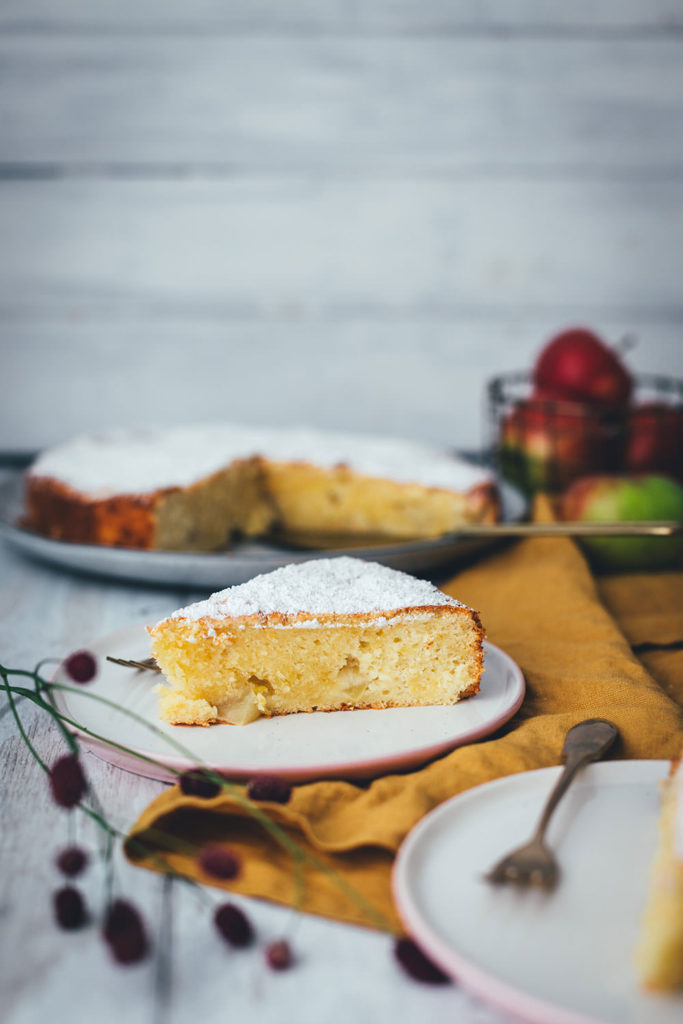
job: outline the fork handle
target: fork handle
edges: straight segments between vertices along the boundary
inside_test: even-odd
[[[618,736],[618,729],[610,722],[603,719],[589,719],[571,728],[565,738],[562,753],[565,766],[546,803],[533,838],[538,841],[542,841],[553,813],[578,771],[586,765],[601,758],[610,748]]]

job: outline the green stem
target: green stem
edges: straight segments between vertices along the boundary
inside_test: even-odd
[[[60,732],[68,747],[71,754],[78,755],[78,745],[72,733],[67,729],[59,716],[59,713],[54,705],[54,699],[50,688],[36,671],[35,680],[35,693],[42,700],[43,691],[46,694],[45,701],[49,703],[54,713],[52,716],[58,727]]]
[[[43,666],[50,663],[60,665],[61,661],[56,658],[44,658],[39,661],[33,671],[34,676],[42,678],[40,676],[40,672]]]
[[[10,685],[8,680],[7,671],[0,665],[0,676],[9,701],[10,708],[22,738],[25,744],[34,758],[44,771],[48,774],[49,770],[47,765],[36,751],[25,730],[15,705],[13,693],[13,689]]]
[[[14,692],[22,695],[52,715],[55,721],[68,724],[80,732],[109,746],[120,750],[138,759],[151,764],[177,776],[183,773],[179,770],[162,764],[151,757],[138,752],[91,730],[60,712],[45,700],[37,696],[34,691],[27,688],[14,686],[9,688]],[[88,694],[88,696],[94,697],[96,695]]]

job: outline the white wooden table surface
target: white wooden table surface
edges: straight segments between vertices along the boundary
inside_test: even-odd
[[[144,1024],[163,1020],[173,1024],[248,1022],[294,1021],[298,1024],[405,1022],[500,1024],[504,1018],[454,987],[432,987],[407,979],[393,960],[391,939],[364,929],[302,915],[255,900],[241,900],[258,931],[258,949],[231,951],[215,933],[210,911],[193,892],[175,883],[170,894],[173,940],[168,954],[172,967],[170,987],[157,984],[158,955],[135,967],[114,966],[93,927],[78,933],[60,932],[53,922],[51,896],[61,882],[52,860],[67,838],[66,814],[51,801],[45,777],[20,740],[3,696],[0,701],[0,1015],[3,1024],[82,1022]],[[118,627],[156,620],[194,595],[72,576],[25,559],[5,544],[0,544],[0,660],[11,667],[32,667],[43,656],[61,656]],[[87,752],[84,758],[90,780],[113,823],[125,830],[163,785],[111,767]],[[157,928],[163,927],[161,877],[133,866],[118,856],[120,890],[143,908],[158,950]],[[65,749],[56,729],[24,702],[18,706],[37,749],[49,764]],[[263,965],[263,945],[286,930],[300,960],[290,971],[275,974]],[[84,875],[84,888],[94,908],[103,900],[103,873],[97,868]],[[79,834],[85,844],[95,850],[95,831],[81,823]],[[214,904],[226,899],[225,892],[205,889]]]

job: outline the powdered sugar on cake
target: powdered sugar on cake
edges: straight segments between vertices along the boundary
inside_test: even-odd
[[[253,431],[221,425],[204,425],[162,430],[114,431],[101,435],[79,437],[44,452],[29,469],[30,475],[53,478],[97,500],[114,495],[137,495],[172,487],[186,487],[226,467],[234,460],[253,456],[255,436]]]
[[[232,461],[260,455],[275,461],[301,461],[328,468],[343,464],[366,476],[464,492],[493,480],[490,472],[456,457],[444,448],[396,439],[298,429],[283,430],[251,428],[219,423],[154,430],[121,431],[75,439],[42,453],[30,469],[30,475],[53,478],[95,499],[120,494],[140,494],[171,487],[186,487],[228,466]]]
[[[367,614],[376,612],[379,616],[397,610],[441,606],[464,607],[460,602],[440,591],[428,582],[378,564],[344,556],[331,559],[319,559],[288,565],[270,573],[257,576],[248,582],[213,594],[210,598],[174,612],[171,618],[195,621],[206,618],[216,619],[261,616],[277,613],[294,616],[302,612],[314,616]],[[317,625],[314,619],[309,625]]]

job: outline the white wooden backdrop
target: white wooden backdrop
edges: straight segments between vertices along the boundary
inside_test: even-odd
[[[85,428],[221,417],[263,423],[312,423],[441,438],[470,448],[482,442],[484,381],[496,371],[524,367],[551,331],[572,321],[594,325],[612,339],[633,331],[641,340],[630,361],[636,368],[683,374],[683,0],[309,0],[195,1],[169,0],[2,0],[0,18],[0,448],[40,446]]]
[[[85,428],[218,417],[269,423],[314,423],[440,438],[469,447],[481,442],[483,384],[494,372],[525,366],[550,332],[569,322],[587,322],[614,338],[633,331],[641,340],[630,361],[638,368],[683,374],[683,0],[247,0],[0,0],[0,449],[38,447]],[[121,978],[87,934],[62,941],[50,922],[51,848],[63,841],[62,825],[6,714],[1,714],[0,921],[0,1018],[14,1024],[74,1021],[183,1022],[202,1019],[329,1021],[492,1024],[503,1019],[457,990],[430,991],[404,980],[391,961],[387,939],[312,918],[303,919],[295,941],[305,970],[275,978],[254,957],[243,971],[207,934],[207,921],[181,892],[174,899],[176,946],[170,1010],[154,992],[152,964]],[[188,596],[79,579],[27,563],[9,548],[0,550],[0,647],[4,659],[24,666],[140,619],[154,621]],[[88,772],[123,828],[159,788],[88,758]],[[157,925],[159,879],[131,868],[125,888]],[[260,905],[252,910],[264,939],[280,933],[286,912]],[[56,749],[54,731],[27,716],[31,736],[50,760]]]

